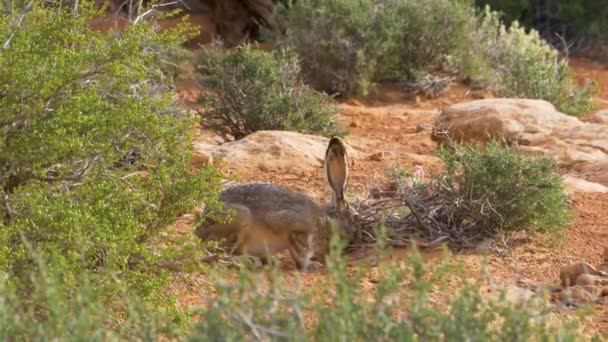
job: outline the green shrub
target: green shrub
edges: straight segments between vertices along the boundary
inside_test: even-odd
[[[205,341],[282,340],[306,341],[435,340],[461,341],[466,340],[546,340],[573,341],[592,337],[579,335],[577,321],[561,318],[541,299],[516,304],[499,297],[491,298],[479,289],[484,279],[471,281],[459,264],[445,260],[436,262],[434,268],[426,268],[416,251],[404,260],[384,264],[376,269],[361,268],[354,275],[348,266],[348,260],[340,256],[342,247],[334,240],[328,262],[328,278],[312,287],[286,286],[286,279],[277,268],[256,272],[242,268],[236,280],[224,280],[225,272],[220,271],[223,278],[214,282],[217,292],[196,314],[197,320],[192,330],[179,329],[165,312],[147,305],[131,293],[116,279],[109,280],[121,292],[108,304],[106,295],[95,283],[96,277],[88,271],[78,275],[78,287],[63,283],[62,276],[41,264],[37,272],[32,273],[33,287],[26,300],[17,293],[3,273],[0,277],[0,340],[44,340],[142,340],[147,341],[170,338],[178,340]],[[376,290],[371,294],[363,276],[369,272],[374,274]]]
[[[571,76],[568,65],[568,61],[540,37],[536,31],[526,32],[516,21],[507,29],[499,20],[498,14],[487,9],[480,17],[479,27],[473,36],[472,43],[472,48],[476,55],[486,62],[486,78],[498,96],[541,99],[551,102],[560,110],[569,114],[579,114],[587,112],[592,109],[591,99],[594,88],[590,85],[580,88]]]
[[[554,161],[548,157],[530,157],[518,155],[515,151],[493,140],[483,147],[478,145],[471,146],[459,145],[453,150],[443,147],[438,153],[445,165],[445,171],[437,180],[438,191],[445,197],[451,208],[448,215],[455,230],[464,231],[462,225],[480,235],[484,235],[517,230],[561,232],[567,222],[568,210],[565,202],[566,198],[560,176],[555,174]]]
[[[377,2],[366,0],[349,1],[345,0],[330,0],[316,1],[307,0],[290,2],[288,9],[277,5],[277,21],[285,26],[286,34],[282,37],[277,37],[275,44],[286,44],[296,51],[301,60],[303,74],[307,82],[317,89],[346,96],[357,94],[366,94],[375,79],[381,60],[395,40],[394,33],[387,30],[382,18],[385,12],[384,6]]]
[[[275,36],[275,44],[286,44],[294,48],[302,62],[303,73],[308,83],[319,89],[345,96],[366,94],[374,82],[387,79],[412,78],[416,73],[437,67],[445,55],[462,55],[466,36],[464,32],[474,27],[474,13],[472,5],[468,1],[440,0],[423,1],[407,0],[359,0],[355,1],[341,0],[306,0],[292,2],[288,7],[277,6],[276,21],[284,27],[286,34],[280,37]]]
[[[608,7],[600,1],[569,0],[536,1],[526,0],[476,0],[477,5],[482,8],[486,5],[504,14],[506,23],[518,20],[524,27],[537,29],[545,39],[556,44],[557,48],[563,47],[563,38],[569,43],[583,46],[592,43],[597,40],[608,40],[608,23],[605,19],[608,15]]]
[[[260,274],[242,270],[237,281],[218,283],[216,296],[200,313],[200,320],[189,340],[194,341],[288,340],[293,341],[463,341],[474,340],[486,341],[527,340],[575,340],[577,321],[563,323],[542,303],[515,304],[499,298],[494,300],[484,296],[480,289],[481,281],[466,281],[466,273],[458,266],[446,264],[433,271],[427,270],[417,254],[400,263],[386,264],[376,270],[364,269],[354,273],[347,267],[347,260],[340,258],[334,243],[334,253],[329,257],[328,282],[288,290],[280,273],[270,271]],[[363,276],[364,272],[373,272],[377,288],[370,294]],[[443,294],[438,296],[437,288]]]
[[[149,22],[130,25],[120,36],[88,29],[87,22],[97,13],[88,2],[82,2],[75,13],[34,2],[30,11],[4,9],[8,14],[0,17],[0,40],[4,45],[0,54],[0,270],[9,273],[9,281],[26,288],[32,285],[29,276],[35,264],[26,251],[25,242],[30,243],[35,251],[47,255],[53,264],[52,268],[68,282],[77,283],[75,275],[87,269],[95,269],[101,287],[110,271],[130,269],[123,278],[145,291],[158,286],[159,276],[143,276],[138,267],[146,267],[152,257],[144,242],[161,227],[202,201],[215,198],[219,181],[212,169],[191,173],[189,128],[195,119],[176,109],[171,78],[164,72],[166,55],[178,50],[188,34],[182,28],[157,33]]]
[[[389,80],[415,80],[419,75],[434,72],[459,70],[493,89],[499,96],[543,99],[552,102],[560,110],[570,114],[584,113],[590,110],[593,90],[590,85],[580,88],[570,75],[567,60],[541,38],[536,31],[526,32],[516,21],[507,29],[500,21],[497,13],[488,10],[477,12],[470,0],[435,0],[427,1],[405,0],[305,0],[277,7],[274,19],[284,28],[285,34],[274,36],[275,45],[286,44],[299,54],[301,61],[303,74],[307,82],[316,88],[345,96],[366,94],[372,83]],[[453,70],[440,70],[446,66]]]
[[[434,0],[428,1],[406,0],[392,0],[384,1],[386,13],[383,20],[391,24],[391,30],[397,33],[396,41],[385,56],[393,59],[383,63],[385,67],[381,69],[381,78],[403,79],[414,80],[417,75],[421,73],[443,71],[439,69],[448,61],[458,67],[463,67],[468,61],[468,34],[475,29],[475,11],[470,0]],[[385,70],[387,66],[393,70]]]
[[[96,277],[86,272],[78,275],[78,285],[67,284],[62,280],[62,276],[42,267],[40,272],[32,274],[33,287],[27,297],[22,296],[12,287],[4,272],[0,277],[0,339],[4,341],[34,341],[51,340],[74,341],[154,340],[162,336],[179,336],[179,331],[168,315],[160,310],[149,307],[125,290],[124,285],[115,280],[111,280],[113,288],[121,289],[121,293],[112,297],[113,303],[106,303],[108,296],[101,291],[95,283]]]
[[[203,49],[199,69],[204,78],[204,84],[212,90],[201,96],[201,101],[206,107],[201,113],[203,126],[212,129],[226,141],[239,139],[258,130],[290,130],[305,133],[319,133],[325,135],[337,135],[341,134],[337,124],[337,113],[328,96],[316,92],[299,82],[300,67],[296,57],[286,52],[267,52],[248,46],[242,46],[223,53],[214,47]]]

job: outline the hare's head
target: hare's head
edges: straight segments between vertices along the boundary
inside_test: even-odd
[[[331,226],[347,241],[352,241],[358,232],[357,219],[357,214],[354,209],[350,207],[345,198],[345,193],[348,181],[348,158],[345,144],[340,138],[334,137],[329,142],[325,157],[325,166],[327,181],[332,193],[331,203],[326,208],[328,214],[331,222]]]

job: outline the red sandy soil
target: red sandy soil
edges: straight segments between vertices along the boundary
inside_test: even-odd
[[[351,99],[341,104],[342,122],[351,129],[347,140],[369,155],[381,152],[376,158],[365,158],[356,161],[351,174],[351,192],[363,197],[372,183],[377,184],[391,167],[410,168],[416,163],[422,163],[428,171],[438,169],[438,160],[433,156],[436,146],[424,125],[432,123],[434,117],[442,107],[455,103],[489,96],[483,93],[473,92],[461,85],[453,85],[448,92],[438,98],[430,100],[405,97],[396,87],[384,86],[377,89],[371,99]],[[577,194],[572,202],[573,218],[565,239],[561,245],[556,245],[548,239],[535,240],[521,245],[500,256],[492,254],[487,255],[463,254],[459,255],[473,274],[478,274],[482,261],[488,262],[490,276],[496,283],[506,285],[524,279],[544,284],[557,284],[560,266],[580,260],[598,264],[602,248],[608,245],[608,194]],[[285,186],[291,189],[315,194],[319,199],[327,199],[321,169],[316,174],[296,173],[280,170],[254,174],[234,173],[234,179],[242,181],[271,181]],[[175,272],[175,279],[169,291],[176,295],[181,306],[185,308],[194,308],[205,303],[205,294],[212,293],[211,280],[206,272]],[[599,92],[594,100],[600,108],[608,108],[608,65],[585,59],[571,60],[572,70],[579,79],[590,78],[598,82]],[[205,14],[191,15],[188,21],[202,28],[201,35],[187,45],[194,51],[199,44],[210,42],[215,34],[213,24]],[[201,87],[193,78],[185,77],[178,80],[177,86],[184,104],[194,107]],[[112,16],[106,16],[92,23],[93,27],[104,30],[124,30],[124,21]],[[608,306],[595,306],[593,323],[599,331],[608,331]],[[176,236],[192,233],[192,217],[182,219],[171,228]],[[301,274],[303,285],[309,287],[324,278],[324,270]],[[280,257],[287,279],[295,279],[294,267],[289,258]],[[439,255],[439,251],[423,251],[424,259],[430,262]],[[160,21],[160,27],[174,26],[177,22],[177,18]],[[406,252],[396,249],[388,258],[398,258]],[[372,293],[376,284],[369,280],[365,285]],[[349,256],[354,259],[366,258],[365,253]],[[352,267],[356,267],[357,262],[353,262]]]
[[[390,168],[397,166],[408,169],[415,163],[421,163],[429,170],[438,169],[438,161],[433,155],[437,145],[430,139],[429,129],[424,129],[424,124],[430,124],[435,116],[442,107],[459,102],[487,96],[472,92],[464,86],[455,85],[445,94],[434,100],[406,98],[395,87],[384,86],[377,90],[372,100],[351,99],[341,104],[342,122],[351,129],[347,140],[370,155],[381,151],[379,158],[365,158],[356,161],[351,174],[351,192],[363,197],[372,183],[377,184]],[[489,273],[493,282],[504,286],[521,280],[548,285],[557,284],[560,267],[574,261],[600,262],[601,249],[608,244],[608,194],[588,194],[575,194],[572,204],[573,217],[564,241],[558,244],[553,240],[543,238],[525,243],[501,255],[458,254],[473,274],[479,274],[480,266],[484,261],[488,263]],[[233,173],[234,179],[245,181],[271,181],[295,190],[311,193],[324,200],[327,196],[321,169],[315,175],[284,170],[252,173]],[[204,294],[211,288],[207,274],[184,274],[178,273],[172,291],[179,296],[179,301],[184,307],[192,308],[204,304]],[[599,83],[600,91],[595,99],[599,107],[608,108],[608,67],[590,60],[578,59],[571,62],[574,71],[579,78],[591,77]],[[178,88],[185,102],[192,104],[199,91],[198,85],[190,79],[180,81]],[[593,323],[599,331],[608,332],[608,306],[596,306],[593,310]],[[304,287],[311,287],[325,276],[323,270],[301,274]],[[280,257],[287,279],[295,279],[294,268],[288,257]],[[424,260],[432,260],[440,254],[436,251],[423,251]],[[180,234],[191,234],[192,227],[185,222],[178,230]],[[405,251],[396,249],[389,257],[398,259]],[[374,281],[366,281],[364,285],[372,293],[375,287]],[[349,257],[359,259],[370,255],[358,253]],[[351,266],[356,267],[357,261]]]

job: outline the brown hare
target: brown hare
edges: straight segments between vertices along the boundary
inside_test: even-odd
[[[347,187],[348,173],[348,159],[345,145],[340,138],[331,138],[325,156],[325,168],[327,181],[332,192],[331,202],[326,204],[318,204],[307,196],[301,193],[291,191],[275,184],[255,183],[236,185],[221,192],[220,199],[225,209],[230,209],[232,213],[227,222],[218,222],[207,217],[201,226],[196,229],[197,236],[205,241],[224,240],[235,254],[246,254],[266,263],[266,257],[287,249],[300,270],[319,267],[320,263],[311,259],[320,252],[319,245],[326,244],[330,234],[335,232],[348,241],[352,240],[356,233],[355,214],[345,199],[344,193]]]

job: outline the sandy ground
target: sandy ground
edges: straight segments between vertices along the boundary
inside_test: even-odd
[[[349,99],[340,104],[343,124],[350,128],[349,142],[368,154],[380,153],[380,158],[358,160],[352,168],[350,192],[363,197],[371,185],[381,182],[387,171],[394,167],[409,169],[416,163],[422,163],[429,172],[439,167],[438,159],[433,155],[437,145],[430,139],[430,132],[425,125],[429,125],[442,107],[455,103],[490,96],[484,93],[474,92],[456,83],[444,94],[438,98],[430,100],[405,97],[396,87],[388,85],[378,88],[370,99]],[[455,256],[464,262],[473,275],[477,275],[482,262],[488,262],[490,275],[495,283],[506,285],[523,279],[544,284],[557,284],[559,268],[563,265],[573,261],[583,260],[594,263],[598,263],[601,250],[608,242],[608,194],[577,194],[572,202],[573,216],[564,241],[557,245],[549,239],[540,238],[517,247],[501,256],[493,255],[462,254]],[[252,174],[236,172],[231,175],[238,181],[271,181],[295,190],[308,192],[323,200],[327,197],[321,169],[312,174],[279,170]],[[206,296],[213,293],[208,271],[199,270],[192,272],[175,272],[170,292],[177,297],[181,307],[191,309],[204,305]],[[599,91],[594,101],[601,108],[608,108],[608,65],[585,59],[573,59],[571,63],[573,71],[578,79],[591,78],[597,82]],[[187,45],[194,51],[199,44],[209,42],[216,33],[208,16],[202,14],[189,17],[189,21],[201,27],[201,34]],[[183,104],[194,107],[201,87],[193,78],[183,77],[176,82]],[[595,306],[592,312],[594,325],[601,331],[608,332],[608,306]],[[169,234],[176,237],[192,234],[192,216],[180,220],[170,228]],[[109,15],[91,24],[95,27],[105,30],[120,30],[124,28],[124,22]],[[311,287],[325,277],[324,270],[301,274],[304,286]],[[295,269],[289,258],[282,256],[280,260],[287,279],[295,279]],[[439,251],[423,251],[424,260],[432,263],[439,255]],[[364,252],[349,256],[353,259],[351,267],[357,267],[357,263],[369,256]],[[395,250],[388,258],[400,258],[406,250]],[[173,26],[178,21],[171,19],[160,23],[161,27]],[[368,281],[365,286],[370,292],[374,290],[374,281]],[[210,132],[199,132],[206,135]]]
[[[429,170],[437,169],[439,164],[434,154],[437,145],[430,139],[430,132],[424,125],[432,123],[434,118],[442,107],[458,102],[471,100],[489,95],[472,92],[464,86],[456,84],[440,97],[432,100],[409,98],[402,95],[394,86],[381,86],[371,99],[349,99],[340,104],[343,124],[351,129],[347,141],[370,155],[381,151],[381,157],[376,160],[367,159],[357,160],[351,172],[351,192],[363,197],[372,184],[381,182],[387,171],[394,167],[412,168],[415,163],[421,163]],[[572,202],[573,216],[564,242],[559,243],[542,237],[521,245],[503,255],[461,254],[457,256],[473,274],[478,274],[482,262],[487,262],[490,275],[494,283],[507,286],[521,280],[549,285],[557,283],[560,266],[582,260],[598,264],[602,247],[608,243],[608,194],[576,194]],[[295,190],[309,192],[323,201],[327,196],[321,170],[313,174],[283,170],[251,174],[236,172],[231,175],[237,180],[248,181],[271,181]],[[180,304],[187,308],[193,308],[204,304],[204,296],[212,290],[206,272],[177,274],[171,291],[178,296]],[[572,60],[573,70],[579,78],[593,78],[598,84],[600,91],[594,100],[600,108],[608,108],[608,66],[585,59]],[[187,78],[181,80],[177,86],[185,103],[193,104],[199,90],[197,83]],[[592,312],[594,325],[601,331],[608,332],[608,306],[595,306]],[[313,286],[325,276],[322,270],[301,275],[304,286]],[[295,278],[294,267],[288,257],[282,255],[280,259],[287,279]],[[179,234],[191,234],[192,228],[187,220],[176,227]],[[423,251],[424,259],[430,262],[439,256],[439,251]],[[395,250],[389,258],[396,258],[404,254],[405,250]],[[353,260],[365,259],[366,254],[350,255]],[[370,292],[374,289],[373,281],[365,283]],[[353,261],[351,267],[357,267],[357,261]]]

